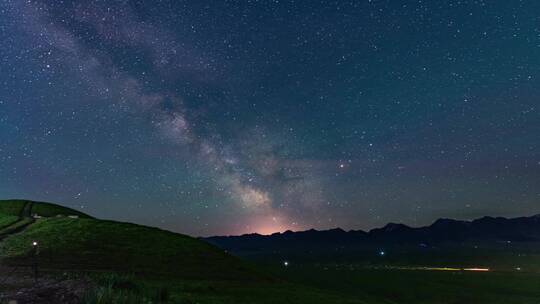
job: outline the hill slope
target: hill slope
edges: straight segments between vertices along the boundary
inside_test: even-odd
[[[132,224],[94,219],[88,215],[56,204],[21,200],[0,201],[0,219],[7,224],[4,240],[0,244],[0,257],[3,264],[30,264],[32,257],[32,243],[37,241],[39,248],[39,260],[41,267],[55,269],[116,271],[162,275],[187,278],[224,278],[231,279],[254,278],[254,273],[238,259],[228,255],[218,248],[191,237],[154,228]]]
[[[50,218],[38,220],[27,228],[24,233],[16,234],[5,239],[0,245],[1,258],[7,263],[25,264],[30,260],[31,245],[35,240],[39,245],[39,259],[41,264],[48,268],[84,270],[110,270],[134,273],[154,274],[188,278],[245,278],[251,275],[247,267],[238,260],[226,254],[215,247],[190,237],[158,229],[133,224],[91,219]]]

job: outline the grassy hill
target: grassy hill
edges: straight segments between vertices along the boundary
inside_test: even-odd
[[[96,283],[96,288],[85,303],[297,303],[365,303],[356,298],[350,299],[314,288],[289,284],[264,273],[254,266],[228,254],[214,246],[195,238],[155,228],[128,223],[96,219],[77,211],[54,204],[19,200],[0,201],[0,224],[5,225],[3,238],[0,229],[0,265],[23,267],[32,265],[37,259],[41,273],[69,273],[75,276],[90,276]],[[35,259],[32,243],[38,242],[39,254]],[[162,290],[167,290],[166,302],[162,295]],[[77,218],[67,216],[77,214]]]
[[[154,228],[133,224],[95,219],[85,214],[56,204],[18,200],[0,201],[0,224],[7,225],[18,220],[26,223],[31,216],[39,215],[24,231],[10,235],[0,242],[0,257],[4,264],[27,264],[31,256],[33,242],[39,242],[39,259],[44,268],[58,269],[114,271],[169,276],[183,278],[221,278],[232,279],[236,278],[253,279],[256,272],[252,270],[241,261],[206,243],[191,237]],[[77,218],[67,217],[75,214]]]
[[[133,273],[162,275],[183,278],[222,278],[231,279],[252,277],[252,273],[241,261],[210,245],[190,237],[158,229],[133,224],[91,219],[48,218],[38,220],[22,233],[11,236],[0,244],[0,255],[6,263],[24,264],[29,257],[32,242],[38,242],[40,251],[39,258],[44,267],[59,269],[95,270],[110,270]]]

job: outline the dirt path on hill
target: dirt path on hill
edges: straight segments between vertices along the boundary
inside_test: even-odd
[[[32,216],[31,213],[33,202],[26,202],[19,215],[19,219],[13,223],[5,227],[0,230],[0,241],[9,236],[13,234],[18,233],[24,231],[27,227],[35,222],[35,220]]]

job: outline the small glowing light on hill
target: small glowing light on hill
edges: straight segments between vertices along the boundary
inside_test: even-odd
[[[382,250],[379,252],[380,257],[381,256],[385,256],[386,252]]]
[[[33,241],[32,244],[33,246],[37,246],[39,244],[35,241]]]
[[[288,261],[284,261],[283,264],[285,267],[289,266],[289,262]]]

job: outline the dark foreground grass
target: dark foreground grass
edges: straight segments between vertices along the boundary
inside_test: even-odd
[[[142,280],[132,276],[114,276],[109,281],[101,279],[100,287],[88,295],[89,303],[177,303],[333,303],[369,303],[468,304],[498,303],[535,304],[540,303],[540,275],[533,273],[521,273],[499,272],[487,273],[398,270],[358,270],[350,271],[342,269],[334,270],[310,266],[297,267],[293,266],[272,272],[288,281],[270,283],[184,280],[170,281]],[[107,298],[112,300],[103,302]],[[99,297],[102,302],[96,301]]]
[[[278,274],[292,282],[297,282],[321,289],[339,293],[345,296],[355,297],[356,296],[376,302],[388,303],[443,304],[482,304],[512,303],[531,304],[540,303],[540,274],[536,273],[504,272],[487,272],[483,273],[469,272],[402,270],[388,269],[352,269],[341,268],[337,269],[331,266],[323,266],[306,265],[289,267]]]
[[[379,302],[366,302],[357,297],[345,297],[331,292],[323,291],[315,288],[281,282],[254,282],[191,280],[178,280],[172,281],[141,279],[134,276],[111,274],[93,275],[98,287],[87,294],[84,299],[83,303],[128,303],[132,304],[155,303],[182,303],[187,304],[191,303],[210,304],[273,304],[277,303],[290,304],[312,303],[317,304],[347,303],[351,304],[372,303],[381,303]]]

